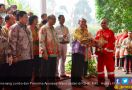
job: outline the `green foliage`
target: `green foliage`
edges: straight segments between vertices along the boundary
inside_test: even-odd
[[[91,8],[89,6],[88,0],[78,0],[78,1],[75,5],[75,9],[73,13],[74,17],[73,18],[74,25],[73,26],[74,28],[77,24],[78,26],[78,20],[83,17],[84,18],[90,23],[92,22],[92,17],[90,15],[91,12]]]
[[[18,10],[23,10],[28,12],[29,11],[30,11],[29,5],[26,3],[21,2],[21,0],[7,0],[8,6],[13,5],[17,5]]]
[[[117,32],[122,29],[125,29],[132,30],[132,1],[130,0],[96,0],[96,14],[99,21],[103,18],[105,17],[106,18],[109,20],[109,24],[112,29],[116,32]]]
[[[96,66],[96,62],[93,58],[93,60],[89,60],[88,63],[88,71],[89,75],[97,75]]]
[[[92,59],[93,60],[89,60],[88,63],[88,71],[89,75],[97,75],[96,66],[96,60]],[[69,55],[68,57],[67,55],[67,60],[65,68],[66,72],[69,73],[71,72],[71,68],[72,64],[71,55]]]
[[[68,55],[67,57],[67,61],[65,67],[66,72],[69,73],[71,72],[71,68],[72,64],[71,55]]]

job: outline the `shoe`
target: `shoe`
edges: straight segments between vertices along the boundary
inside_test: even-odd
[[[128,72],[126,72],[126,74],[131,74]]]
[[[95,84],[95,86],[100,87],[106,87],[104,86],[106,85],[102,84],[98,83],[100,84]]]
[[[59,87],[55,86],[51,86],[50,85],[49,90],[61,90]]]
[[[87,79],[88,78],[90,77],[87,75],[82,76]]]
[[[56,81],[60,81],[60,77],[58,76],[56,76],[55,79]]]
[[[118,66],[118,70],[121,70],[123,68],[119,67]]]
[[[106,90],[117,90],[113,87],[115,86],[110,86],[106,87]]]
[[[69,76],[63,75],[59,76],[62,78],[69,78]]]
[[[81,88],[85,86],[87,86],[87,84],[83,82],[79,82],[71,86],[74,87]]]
[[[72,87],[81,88],[84,86],[82,85],[72,85]]]
[[[57,76],[55,78],[57,81],[61,79],[59,78],[61,77]]]

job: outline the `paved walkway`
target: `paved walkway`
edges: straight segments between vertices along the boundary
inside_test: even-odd
[[[65,80],[58,82],[58,86],[63,90],[107,90],[103,87],[96,87],[93,85],[97,82],[97,78],[93,77],[94,78],[84,79],[82,80],[88,84],[89,85],[82,87],[84,88],[77,88],[73,87],[75,88],[71,87],[70,83],[70,79]],[[132,74],[127,74],[126,76],[125,72],[121,71],[123,70],[118,70],[117,67],[115,71],[115,76],[118,77],[132,77]],[[40,86],[32,86],[30,90],[41,90]],[[6,90],[11,90],[9,89],[8,89]],[[62,84],[64,85],[61,85]]]
[[[71,87],[70,83],[70,79],[65,80],[58,82],[60,84],[58,86],[63,90],[107,90],[103,87],[96,87],[93,85],[97,82],[97,78],[90,78],[88,79],[84,79],[82,80],[88,84],[88,86],[84,86],[83,88],[77,88],[73,87],[75,88]],[[115,76],[118,77],[132,77],[132,74],[127,74],[126,76],[125,72],[121,71],[123,70],[118,70],[116,67],[115,72]],[[31,90],[41,90],[40,87],[32,87]],[[61,85],[62,84],[64,85]]]

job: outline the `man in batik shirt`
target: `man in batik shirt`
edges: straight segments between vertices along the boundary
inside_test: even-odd
[[[39,72],[40,68],[40,64],[39,51],[39,41],[38,32],[39,30],[37,26],[38,22],[38,17],[35,15],[33,15],[29,17],[29,21],[27,22],[29,22],[28,29],[32,32],[33,44],[33,54],[34,58],[33,63],[33,70],[35,77],[34,81],[36,82],[40,81],[40,70]]]
[[[56,68],[58,53],[59,55],[59,48],[57,37],[57,33],[56,33],[53,25],[54,25],[56,21],[56,17],[53,15],[49,15],[48,17],[48,21],[46,25],[42,26],[39,32],[39,43],[40,57],[42,58],[41,63],[41,70],[42,76],[41,74],[42,78],[42,82],[44,82],[55,83]],[[60,90],[56,85],[52,85],[50,84],[49,86],[49,90]],[[47,86],[46,88],[46,85],[42,85],[42,90],[46,90]]]
[[[27,13],[25,11],[21,11],[17,14],[18,22],[11,26],[10,30],[9,31],[9,44],[10,44],[12,49],[11,52],[11,53],[13,57],[13,61],[12,61],[14,68],[12,69],[14,69],[12,74],[14,75],[12,75],[14,78],[14,82],[18,82],[25,83],[23,82],[29,83],[31,81],[32,73],[32,66],[33,52],[32,45],[33,47],[32,32],[27,28],[26,24],[27,26],[28,18]],[[30,85],[29,84],[27,85],[14,85],[12,89],[15,90],[21,90],[22,87],[22,90],[29,90],[30,86],[29,88]]]
[[[9,30],[10,26],[11,26],[15,23],[15,19],[13,15],[9,14],[10,15],[6,15],[5,18],[5,24],[2,28],[2,30],[4,37],[8,38],[8,36],[9,32],[8,34]]]
[[[11,57],[10,49],[9,44],[7,38],[4,37],[1,29],[2,29],[1,25],[3,21],[3,19],[0,15],[0,83],[5,83],[9,81],[6,81],[10,79],[9,76],[10,78],[9,74],[10,76],[9,69],[9,65],[11,64],[10,61],[12,61],[10,57]],[[3,90],[1,89],[5,86],[4,85],[0,85],[0,90]]]

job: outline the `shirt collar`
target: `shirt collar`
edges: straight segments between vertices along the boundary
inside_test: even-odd
[[[18,21],[18,25],[20,25],[20,27],[26,28],[27,26],[19,22]]]

